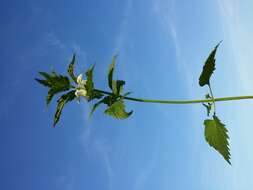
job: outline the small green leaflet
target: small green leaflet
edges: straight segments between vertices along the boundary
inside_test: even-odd
[[[133,92],[127,92],[123,94],[122,97],[126,97]]]
[[[112,91],[113,89],[113,76],[114,68],[116,63],[117,55],[114,55],[112,59],[112,61],[110,65],[109,64],[108,77],[108,85]]]
[[[94,84],[93,83],[93,75],[94,65],[92,65],[92,67],[86,71],[86,75],[87,79],[85,87],[86,87],[88,97],[92,97],[93,93]]]
[[[208,119],[204,121],[205,129],[205,138],[209,145],[218,151],[224,158],[229,164],[231,164],[230,159],[230,154],[228,138],[229,139],[227,132],[228,132],[223,123],[222,124],[218,117],[214,115],[212,120],[210,119]]]
[[[55,112],[53,127],[55,127],[55,126],[58,122],[60,118],[62,111],[63,108],[67,102],[71,101],[76,97],[75,94],[75,90],[71,91],[61,96],[57,101],[58,105],[57,103],[56,114]]]
[[[90,101],[96,98],[96,99],[100,99],[103,95],[100,93],[94,90],[93,76],[93,72],[95,65],[92,65],[91,68],[86,71],[86,77],[87,79],[85,87],[87,91],[88,101]]]
[[[202,103],[202,105],[206,108],[207,112],[207,116],[209,116],[211,111],[212,105],[211,103],[207,103],[207,104]]]
[[[119,100],[115,102],[114,102],[109,108],[105,110],[105,113],[115,118],[120,119],[125,119],[129,117],[133,112],[134,111],[126,112],[125,110],[125,106],[123,100]]]
[[[125,81],[121,80],[113,80],[113,75],[115,67],[117,55],[116,55],[114,56],[113,56],[111,64],[109,65],[108,76],[108,85],[112,91],[115,95],[119,95],[121,94],[123,90],[123,86],[125,85]]]
[[[100,104],[104,103],[105,104],[109,107],[115,102],[117,101],[118,97],[117,97],[113,95],[108,95],[110,96],[106,96],[101,100],[94,104],[89,115],[90,115],[90,118],[94,112]]]
[[[209,93],[205,95],[205,98],[208,99],[212,99],[212,98],[209,94]]]
[[[76,84],[77,82],[77,78],[74,74],[74,70],[75,58],[76,57],[74,53],[73,56],[68,68],[68,71],[69,75]]]
[[[207,104],[203,103],[201,104],[206,108],[207,114],[207,116],[209,116],[212,108],[213,103],[207,102]],[[211,99],[211,96],[209,94],[209,93],[205,95],[206,100],[207,99]]]
[[[210,83],[210,78],[212,74],[215,69],[215,57],[217,49],[219,46],[221,42],[220,43],[216,45],[214,49],[210,54],[205,63],[203,67],[203,69],[199,79],[199,84],[201,87],[205,85],[209,85]]]
[[[125,81],[121,80],[114,80],[112,81],[113,87],[112,85],[113,89],[113,93],[117,95],[120,95],[121,94],[123,90],[123,86],[125,85]]]
[[[66,91],[70,89],[71,87],[69,79],[65,76],[59,75],[55,72],[54,71],[50,74],[45,72],[40,72],[38,73],[46,79],[36,79],[38,78],[34,79],[41,84],[49,88],[48,94],[46,98],[46,102],[48,106],[54,95],[60,92]]]

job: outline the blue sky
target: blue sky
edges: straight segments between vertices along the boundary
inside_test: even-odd
[[[103,107],[99,108],[91,119],[87,118],[91,106],[85,102],[68,104],[65,108],[57,128],[51,128],[55,107],[55,101],[47,109],[44,99],[47,91],[34,81],[38,71],[49,71],[53,69],[65,73],[73,52],[77,53],[77,73],[83,72],[96,61],[94,77],[97,88],[106,89],[106,78],[107,68],[114,54],[119,53],[115,77],[126,80],[126,90],[133,91],[132,96],[139,97],[167,99],[190,99],[204,97],[208,89],[198,87],[198,78],[207,55],[219,41],[224,40],[217,53],[217,68],[212,81],[215,96],[250,95],[253,91],[251,80],[252,62],[252,11],[253,5],[252,1],[226,0],[206,1],[194,0],[190,1],[158,0],[134,1],[130,0],[90,1],[79,0],[71,1],[5,1],[1,3],[0,21],[1,71],[0,125],[0,151],[0,189],[52,190],[89,189],[127,190],[204,189],[208,190],[241,189],[252,189],[253,154],[251,148],[253,144],[251,120],[252,101],[221,103],[217,105],[218,116],[226,125],[229,131],[232,157],[232,166],[228,165],[218,153],[205,142],[203,122],[206,116],[205,109],[200,105],[161,105],[127,102],[127,110],[134,110],[132,117],[123,121],[118,121],[103,114]]]

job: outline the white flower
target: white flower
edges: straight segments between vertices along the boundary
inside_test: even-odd
[[[84,97],[87,98],[87,91],[85,87],[86,82],[87,81],[82,79],[82,74],[80,74],[79,76],[78,74],[77,81],[77,87],[75,93],[75,94],[78,99],[79,100],[82,95]]]
[[[85,83],[86,85],[86,80],[83,80],[82,78],[82,74],[80,74],[77,78],[77,83],[79,88],[84,88]]]
[[[82,96],[85,97],[87,96],[87,91],[84,89],[78,89],[75,91],[75,95],[78,97]]]

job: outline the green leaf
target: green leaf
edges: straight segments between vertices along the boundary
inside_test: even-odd
[[[68,73],[69,75],[76,84],[77,82],[77,78],[74,74],[74,68],[76,55],[74,53],[73,56],[68,68]]]
[[[114,80],[112,81],[113,87],[112,85],[113,89],[113,93],[117,95],[120,95],[121,94],[123,90],[123,86],[125,85],[125,81],[121,80]]]
[[[115,67],[117,55],[115,55],[114,57],[113,55],[112,61],[109,67],[108,74],[108,85],[114,94],[118,96],[122,93],[123,89],[124,84],[125,86],[125,81],[121,80],[113,80],[114,69]]]
[[[216,45],[214,49],[210,54],[206,61],[205,60],[205,64],[204,64],[202,72],[199,79],[199,85],[202,86],[206,85],[210,85],[210,78],[212,74],[215,69],[215,57],[217,49],[221,42],[220,43]]]
[[[231,164],[230,159],[230,154],[228,138],[229,139],[227,132],[228,132],[223,123],[219,120],[217,116],[214,115],[212,120],[210,119],[208,119],[204,121],[205,129],[205,138],[209,145],[218,151],[224,158],[229,164]]]
[[[108,85],[112,91],[113,89],[113,75],[114,69],[116,62],[117,55],[114,55],[112,59],[112,61],[110,65],[109,64],[108,77]]]
[[[110,107],[113,103],[117,101],[117,97],[115,96],[110,95],[103,98],[103,99],[94,104],[89,115],[91,117],[92,115],[99,105],[103,103]]]
[[[94,90],[93,76],[93,72],[95,65],[92,65],[90,69],[87,70],[85,74],[86,74],[87,81],[86,82],[85,86],[87,93],[88,101],[90,101],[96,98],[97,99],[101,99],[99,98],[103,97],[103,94]]]
[[[60,92],[66,91],[70,89],[71,87],[70,82],[68,78],[68,77],[62,75],[58,75],[57,73],[53,71],[51,74],[44,72],[40,72],[38,73],[46,79],[36,79],[38,78],[34,79],[41,84],[49,88],[48,94],[46,98],[46,102],[48,106],[54,95]]]
[[[115,118],[120,119],[125,119],[129,117],[133,112],[134,111],[126,112],[125,110],[125,106],[123,100],[119,100],[115,102],[114,102],[109,108],[105,110],[105,113]]]
[[[96,65],[92,65],[91,68],[86,71],[86,75],[87,79],[85,87],[87,91],[87,95],[90,101],[93,97],[94,86],[93,79],[93,74],[94,66]]]
[[[57,101],[58,105],[57,103],[56,114],[55,112],[53,127],[55,127],[55,126],[58,122],[60,118],[63,108],[67,102],[72,101],[75,97],[75,90],[71,91],[61,96]]]

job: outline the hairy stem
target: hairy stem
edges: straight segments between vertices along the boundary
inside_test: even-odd
[[[249,99],[253,99],[253,96],[242,96],[226,97],[210,99],[206,99],[188,100],[164,100],[148,99],[138,98],[130,97],[126,96],[128,97],[123,97],[124,99],[132,101],[141,102],[152,103],[169,104],[194,104],[210,102],[216,102],[231,101],[238,100]],[[113,95],[113,93],[97,89],[94,90],[96,91],[105,94],[109,95]]]

